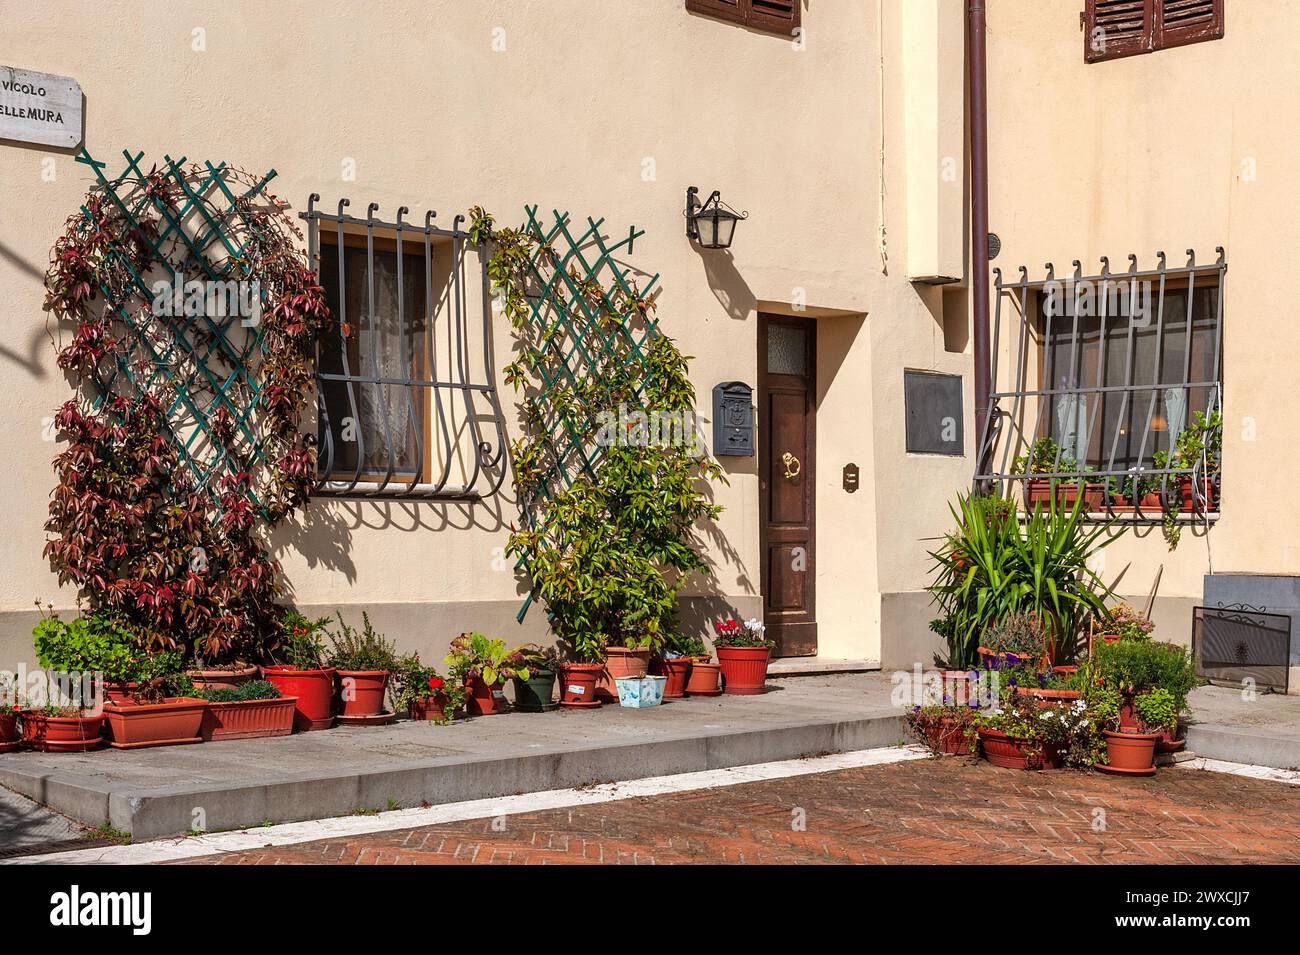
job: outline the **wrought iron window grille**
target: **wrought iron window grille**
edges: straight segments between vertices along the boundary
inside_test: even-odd
[[[1023,265],[1016,281],[1005,281],[1001,269],[993,268],[995,293],[990,399],[976,459],[975,486],[1023,497],[1026,509],[1049,494],[1070,505],[1082,494],[1092,520],[1208,522],[1216,518],[1220,496],[1218,459],[1204,451],[1192,462],[1175,453],[1179,434],[1190,425],[1211,422],[1205,431],[1217,439],[1221,426],[1222,388],[1223,280],[1227,266],[1222,246],[1214,263],[1198,266],[1192,249],[1184,266],[1169,267],[1164,252],[1158,252],[1155,269],[1140,270],[1132,253],[1127,271],[1112,274],[1106,256],[1099,274],[1084,276],[1078,259],[1071,275],[1058,279],[1050,262],[1043,278],[1032,279]]]
[[[330,297],[336,323],[327,334],[335,338],[318,348],[315,373],[318,395],[318,462],[315,495],[351,499],[479,500],[497,494],[505,480],[507,447],[504,419],[495,385],[487,253],[461,226],[465,217],[457,214],[450,229],[434,225],[435,211],[427,212],[422,223],[405,220],[409,208],[399,207],[395,221],[377,220],[378,203],[369,203],[364,219],[347,214],[350,200],[341,198],[333,215],[315,208],[321,196],[313,193],[301,217],[308,223],[308,252]],[[478,256],[478,323],[471,321],[470,250]],[[350,290],[361,306],[350,310],[348,283],[354,280],[357,258],[363,287]],[[376,272],[392,260],[380,292],[389,307],[377,305]]]

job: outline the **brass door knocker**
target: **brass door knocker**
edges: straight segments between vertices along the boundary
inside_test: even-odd
[[[799,459],[788,451],[783,454],[782,459],[785,466],[784,478],[792,479],[800,475],[801,465]]]

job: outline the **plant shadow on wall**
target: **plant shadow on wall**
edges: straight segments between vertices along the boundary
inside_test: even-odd
[[[145,172],[138,156],[125,151],[126,170],[114,180],[84,151],[79,157],[99,179],[54,245],[46,281],[46,307],[71,333],[56,359],[78,391],[54,416],[67,447],[53,461],[58,481],[51,498],[45,552],[62,585],[72,585],[93,612],[111,614],[158,649],[180,648],[190,658],[214,662],[258,658],[268,634],[275,634],[284,584],[266,534],[305,502],[315,474],[315,450],[302,431],[302,416],[314,392],[311,358],[329,316],[322,289],[298,244],[302,238],[282,202],[265,189],[273,174],[258,177],[224,164],[201,166],[170,160]]]
[[[552,629],[572,661],[598,664],[609,648],[660,651],[675,649],[683,640],[677,616],[682,589],[695,578],[712,581],[712,569],[704,554],[702,528],[711,528],[721,512],[709,484],[726,480],[718,464],[706,455],[695,418],[695,393],[688,376],[688,360],[653,320],[657,276],[638,284],[614,257],[640,234],[633,229],[624,240],[610,243],[594,219],[575,237],[568,216],[557,213],[553,223],[544,227],[530,207],[524,227],[496,229],[492,217],[477,207],[471,211],[471,236],[491,242],[490,278],[515,335],[514,358],[502,376],[521,396],[522,437],[512,442],[512,464],[521,513],[506,553],[517,560],[520,583],[530,592],[520,617],[534,597],[543,601]]]

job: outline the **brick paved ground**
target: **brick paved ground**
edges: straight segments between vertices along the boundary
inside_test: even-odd
[[[507,817],[504,831],[494,831],[491,819],[455,823],[197,859],[204,864],[638,863],[1126,863],[1300,863],[1300,787],[1194,770],[1168,769],[1149,779],[1119,779],[1077,772],[1025,773],[952,758],[918,761]],[[801,809],[806,829],[793,827]],[[1094,829],[1104,817],[1104,832]]]

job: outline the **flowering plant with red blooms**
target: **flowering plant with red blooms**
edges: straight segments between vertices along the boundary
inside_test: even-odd
[[[462,683],[444,679],[434,667],[423,665],[417,652],[412,653],[399,660],[390,678],[389,691],[392,696],[395,709],[399,712],[407,712],[412,703],[426,705],[431,702],[442,709],[442,718],[433,721],[443,725],[462,714],[468,693]]]
[[[60,583],[74,586],[92,611],[109,612],[149,636],[154,649],[178,648],[209,665],[256,657],[266,635],[275,633],[281,567],[270,555],[264,534],[305,502],[315,473],[315,451],[299,425],[314,399],[312,365],[316,342],[329,320],[328,308],[286,204],[265,190],[265,181],[228,166],[142,170],[132,163],[131,172],[93,188],[55,243],[45,278],[46,307],[71,333],[56,357],[76,391],[53,418],[66,447],[54,460],[57,483],[50,502],[45,553]],[[172,314],[175,299],[141,277],[162,275],[179,283],[216,279],[254,289],[261,312],[257,323],[202,306],[197,314]],[[191,224],[222,223],[198,249]]]

